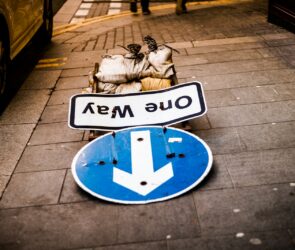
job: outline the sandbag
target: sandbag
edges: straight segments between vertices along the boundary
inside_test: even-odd
[[[171,79],[166,79],[154,78],[149,77],[141,79],[142,87],[142,91],[158,90],[171,87]]]
[[[98,79],[100,82],[111,83],[123,83],[128,81],[128,79],[126,73],[124,62],[124,56],[122,55],[114,55],[110,56],[104,56],[101,62],[98,73],[94,74]]]
[[[157,46],[157,50],[151,51],[149,52],[148,57],[148,61],[150,65],[154,68],[154,70],[150,76],[152,77],[159,78],[164,78],[168,79],[174,75],[174,71],[173,69],[174,65],[172,61],[172,49],[164,45]]]
[[[82,93],[101,93],[110,94],[114,94],[118,85],[110,83],[99,82],[97,79],[94,79],[94,71],[90,71],[88,75],[89,87],[83,89]]]
[[[118,85],[116,84],[110,83],[98,82],[98,93],[109,94],[113,94],[115,93],[117,88],[118,88]]]
[[[136,93],[140,92],[142,88],[142,86],[141,82],[139,82],[133,81],[135,82],[127,83],[123,83],[119,85],[116,89],[115,94],[121,94]]]
[[[150,75],[149,64],[145,55],[140,61],[127,54],[126,56],[121,55],[117,55],[107,56],[102,59],[100,66],[99,71],[96,76],[100,82],[104,82],[116,84],[126,83],[135,80],[139,79],[142,77]]]
[[[173,63],[172,60],[172,50],[171,48],[164,45],[161,45],[157,47],[157,50],[149,52],[148,60],[150,64],[156,68],[160,67],[163,65],[165,65]]]
[[[127,54],[123,57],[125,58],[124,62],[125,66],[125,70],[127,75],[128,81],[132,81],[137,80],[141,78],[149,76],[151,74],[151,70],[149,68],[149,63],[147,59],[147,56],[144,55],[142,59],[140,61],[135,58],[134,58],[132,54]]]
[[[165,79],[169,79],[174,75],[173,64],[169,64],[171,65],[163,65],[157,69],[156,69],[152,66],[149,67],[149,69],[148,74],[143,74],[143,76],[147,77],[158,78]]]

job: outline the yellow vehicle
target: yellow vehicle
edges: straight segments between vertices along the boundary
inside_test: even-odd
[[[48,42],[51,40],[53,23],[53,19],[52,0],[0,0],[0,100],[2,99],[8,82],[8,72],[10,62],[28,43],[37,32],[40,32],[41,41]]]

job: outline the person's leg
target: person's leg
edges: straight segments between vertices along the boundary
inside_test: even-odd
[[[149,14],[150,14],[149,5],[149,0],[141,0],[141,5],[143,14],[146,14],[144,15]]]
[[[182,4],[183,0],[176,0],[176,14],[178,15],[182,14]]]
[[[187,12],[186,4],[187,0],[182,0],[182,6],[181,4],[182,8],[182,12],[184,13],[188,13]]]
[[[137,0],[131,0],[130,3],[130,11],[134,13],[138,12],[137,11]]]

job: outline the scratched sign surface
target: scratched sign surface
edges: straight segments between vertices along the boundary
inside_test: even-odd
[[[203,115],[207,112],[202,86],[199,82],[192,82],[178,85],[167,89],[162,90],[128,94],[111,95],[103,94],[81,94],[73,96],[70,101],[69,118],[69,127],[77,129],[113,130],[136,126],[157,125],[167,125],[190,119]]]
[[[158,126],[146,126],[120,130],[115,133],[110,133],[96,139],[85,146],[78,152],[73,161],[72,166],[72,172],[75,180],[80,187],[94,196],[106,200],[119,203],[132,204],[141,204],[166,200],[181,195],[194,187],[202,181],[210,171],[212,164],[212,154],[210,149],[204,141],[194,135],[178,129],[172,128],[165,128]]]

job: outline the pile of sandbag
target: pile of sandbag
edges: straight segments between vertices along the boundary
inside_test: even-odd
[[[92,84],[96,81],[97,85],[97,92],[110,94],[129,93],[166,88],[171,86],[172,79],[175,75],[174,65],[172,59],[172,48],[166,45],[157,45],[156,41],[151,36],[145,36],[144,41],[148,46],[148,53],[140,53],[141,45],[137,44],[129,44],[125,49],[129,52],[124,55],[109,55],[103,56],[98,72],[96,73],[90,72],[89,83]]]

